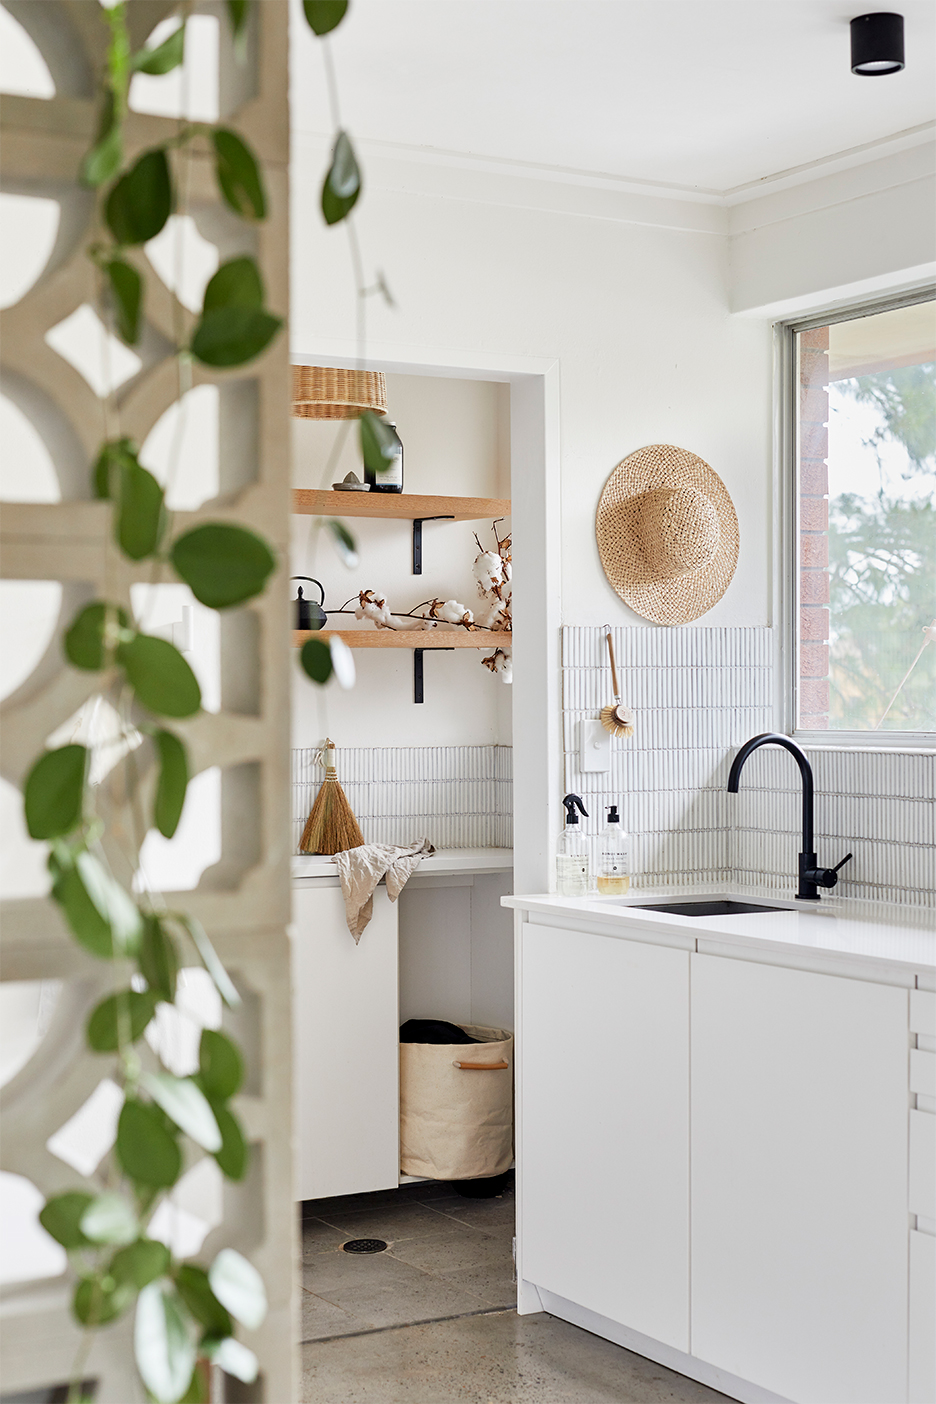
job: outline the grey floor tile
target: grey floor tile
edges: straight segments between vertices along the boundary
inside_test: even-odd
[[[517,1298],[517,1287],[513,1277],[513,1263],[509,1253],[499,1261],[440,1274],[443,1279],[470,1292],[489,1306],[504,1308],[515,1307]]]
[[[376,1237],[391,1241],[428,1235],[439,1232],[439,1217],[432,1209],[422,1204],[414,1204],[378,1206],[361,1210],[334,1211],[324,1210],[320,1216],[323,1221],[344,1232],[345,1237]]]
[[[311,1218],[302,1220],[301,1238],[303,1261],[315,1254],[338,1249],[349,1236],[337,1228],[318,1219]]]
[[[513,1261],[509,1244],[505,1244],[502,1238],[492,1236],[475,1229],[453,1223],[446,1231],[429,1236],[404,1240],[395,1245],[392,1251],[395,1257],[425,1272],[436,1274],[453,1272],[458,1270]]]
[[[725,1404],[726,1397],[560,1320],[544,1315],[519,1317],[513,1312],[498,1312],[303,1346],[300,1404],[545,1404]]]
[[[488,1231],[499,1229],[513,1233],[515,1222],[515,1202],[513,1196],[481,1200],[458,1198],[433,1201],[430,1211],[440,1214],[466,1225]]]
[[[301,1341],[305,1342],[310,1340],[341,1335],[362,1330],[362,1324],[358,1319],[341,1308],[303,1289],[301,1293]]]
[[[371,1329],[462,1314],[477,1311],[482,1304],[476,1296],[455,1283],[432,1276],[386,1254],[367,1256],[348,1255],[340,1252],[317,1254],[303,1264],[303,1287],[339,1307]]]

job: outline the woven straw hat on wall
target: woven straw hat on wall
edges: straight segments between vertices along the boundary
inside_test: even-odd
[[[736,569],[739,547],[738,521],[733,504],[721,478],[698,456],[672,445],[658,444],[642,448],[618,463],[605,484],[597,509],[596,534],[602,566],[613,589],[634,612],[656,623],[672,625],[687,623],[707,612],[723,595]]]

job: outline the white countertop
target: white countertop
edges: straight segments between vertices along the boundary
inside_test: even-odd
[[[936,986],[936,910],[902,905],[864,902],[855,899],[824,897],[814,906],[764,893],[762,889],[727,887],[639,889],[622,898],[573,898],[550,894],[504,896],[501,905],[556,919],[578,918],[590,929],[638,930],[648,938],[701,951],[730,954],[731,946],[789,958],[799,956],[843,966],[864,977],[887,966],[896,973],[923,973],[927,989]],[[642,903],[686,900],[695,897],[723,898],[784,908],[780,910],[727,916],[689,917],[640,909]]]
[[[422,859],[414,875],[420,874],[443,876],[447,875],[492,873],[511,870],[513,863],[512,849],[487,848],[466,848],[439,851]],[[292,879],[337,878],[337,870],[332,856],[308,855],[294,855],[291,860]]]

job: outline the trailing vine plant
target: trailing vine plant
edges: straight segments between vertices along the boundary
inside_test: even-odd
[[[248,1171],[249,1147],[231,1101],[243,1083],[243,1055],[229,1034],[206,1027],[201,1034],[198,1072],[179,1077],[140,1044],[161,1005],[175,1005],[180,968],[195,959],[204,966],[229,1008],[240,1004],[238,993],[197,918],[117,878],[108,859],[118,853],[127,873],[140,873],[139,850],[152,827],[169,840],[180,823],[190,772],[186,746],[171,724],[201,710],[200,684],[186,659],[172,643],[148,633],[133,609],[114,599],[98,599],[80,609],[64,635],[64,651],[71,666],[98,675],[92,706],[107,703],[119,720],[120,761],[109,777],[113,808],[92,781],[101,740],[49,749],[32,765],[23,788],[29,836],[48,842],[52,897],[79,946],[111,967],[114,990],[91,1012],[85,1032],[90,1049],[110,1058],[123,1096],[114,1145],[86,1187],[50,1197],[39,1215],[44,1229],[66,1250],[77,1275],[71,1310],[84,1331],[68,1399],[81,1400],[83,1372],[96,1331],[135,1309],[134,1356],[147,1396],[164,1404],[207,1399],[207,1361],[249,1384],[256,1378],[259,1362],[234,1331],[259,1327],[267,1310],[263,1283],[255,1268],[233,1248],[223,1248],[210,1263],[180,1260],[149,1231],[155,1213],[199,1153],[213,1156],[224,1177],[240,1181]],[[146,304],[145,279],[128,254],[155,238],[185,202],[185,163],[192,148],[212,158],[221,200],[251,225],[265,219],[267,206],[261,167],[244,139],[230,127],[180,120],[174,137],[127,162],[123,135],[133,74],[165,75],[183,63],[188,2],[179,3],[180,27],[158,47],[131,50],[125,0],[101,11],[109,34],[97,136],[82,165],[81,181],[97,192],[96,234],[87,252],[99,273],[99,310],[106,325],[130,347],[141,340]],[[160,481],[140,463],[137,444],[121,432],[119,402],[113,393],[101,401],[106,434],[92,469],[92,493],[112,506],[108,578],[115,580],[120,559],[152,563],[152,580],[171,570],[208,609],[233,609],[261,594],[277,563],[272,548],[253,531],[228,523],[204,523],[176,534]],[[267,350],[283,321],[267,308],[259,267],[244,255],[222,263],[205,288],[201,310],[188,327],[177,310],[178,399],[190,385],[193,361],[216,369],[242,366]],[[321,194],[327,223],[345,220],[360,194],[361,177],[350,139],[339,130]],[[306,19],[317,36],[328,34],[343,19],[349,0],[303,0]],[[366,460],[382,472],[391,456],[380,420],[361,428]],[[324,683],[332,671],[327,645],[317,640],[302,661],[313,680]],[[238,53],[243,47],[250,0],[227,0]],[[147,776],[139,746],[148,746],[157,776],[149,816],[143,812]],[[333,524],[338,541],[354,546],[343,525]],[[132,815],[129,834],[120,807]]]

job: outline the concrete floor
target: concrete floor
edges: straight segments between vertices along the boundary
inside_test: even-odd
[[[302,1377],[300,1404],[717,1404],[726,1397],[545,1313],[518,1318],[512,1260],[514,1206],[512,1189],[494,1200],[469,1200],[454,1195],[449,1186],[436,1182],[373,1194],[307,1202],[303,1207]],[[351,1237],[386,1239],[389,1251],[373,1255],[345,1255],[340,1246]]]

